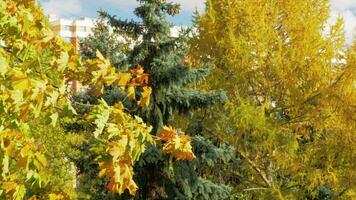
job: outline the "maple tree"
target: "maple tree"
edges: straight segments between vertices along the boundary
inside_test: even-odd
[[[108,177],[111,181],[107,187],[112,192],[122,193],[127,189],[131,195],[135,194],[137,187],[133,179],[133,166],[145,149],[146,143],[155,143],[150,134],[151,128],[144,123],[139,117],[127,114],[123,105],[119,102],[112,106],[107,105],[105,101],[100,101],[92,107],[90,112],[83,114],[78,114],[74,109],[70,100],[69,83],[74,80],[80,81],[83,85],[95,86],[95,95],[101,95],[105,86],[116,85],[134,93],[139,88],[143,88],[143,94],[141,99],[137,98],[138,106],[144,107],[149,101],[149,94],[148,75],[140,72],[116,72],[115,68],[102,56],[100,52],[96,52],[96,58],[82,62],[80,56],[76,54],[72,46],[54,34],[42,12],[33,0],[17,1],[8,0],[0,2],[0,95],[0,140],[1,146],[0,150],[1,170],[0,196],[9,199],[34,199],[38,198],[59,199],[65,199],[69,198],[68,194],[55,187],[48,188],[51,184],[53,173],[48,162],[48,154],[50,150],[47,141],[43,141],[43,135],[49,134],[45,128],[39,128],[35,133],[33,128],[41,119],[43,127],[51,125],[60,129],[61,121],[79,121],[84,119],[95,127],[92,133],[95,139],[95,146],[94,151],[99,155],[95,160],[99,165],[101,170],[99,175]],[[59,160],[66,160],[62,156]]]
[[[233,183],[236,192],[248,199],[259,198],[276,198],[283,199],[306,198],[355,198],[355,163],[352,157],[355,153],[355,81],[354,46],[345,49],[343,22],[339,17],[335,24],[328,25],[329,11],[329,1],[321,0],[294,1],[290,0],[283,1],[263,0],[254,1],[226,0],[207,0],[205,13],[196,16],[195,23],[197,30],[196,36],[192,41],[191,55],[196,62],[215,62],[214,75],[205,83],[207,88],[222,88],[226,90],[230,100],[224,110],[210,110],[210,119],[205,119],[204,127],[210,128],[220,140],[227,141],[237,149],[235,163],[226,171],[238,179]],[[211,125],[211,120],[219,120],[220,123]]]

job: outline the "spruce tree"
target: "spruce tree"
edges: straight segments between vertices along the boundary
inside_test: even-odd
[[[210,92],[206,93],[198,90],[189,88],[187,85],[196,84],[209,74],[210,67],[209,64],[202,67],[194,67],[187,65],[187,53],[189,48],[186,44],[187,34],[182,34],[176,38],[171,37],[170,31],[172,26],[166,19],[166,14],[173,15],[178,14],[180,9],[178,4],[167,3],[162,0],[141,0],[139,7],[134,10],[137,17],[141,18],[142,22],[128,21],[119,20],[105,12],[101,12],[101,16],[106,17],[116,32],[127,34],[134,38],[138,38],[142,41],[133,48],[132,52],[128,56],[127,63],[132,64],[132,68],[138,65],[143,66],[145,73],[150,74],[150,84],[152,88],[151,104],[148,109],[144,110],[141,114],[154,128],[152,133],[156,134],[159,129],[170,122],[174,111],[182,113],[187,113],[193,109],[207,107],[215,104],[219,101],[225,99],[225,95],[221,92]]]
[[[223,92],[204,92],[190,87],[202,81],[210,72],[210,64],[200,67],[191,66],[187,55],[189,48],[187,42],[189,31],[182,32],[178,37],[171,37],[170,32],[172,25],[166,20],[167,14],[172,16],[180,12],[179,4],[168,3],[163,0],[140,0],[140,6],[135,9],[136,16],[142,20],[138,21],[119,20],[105,12],[101,12],[101,17],[105,17],[116,33],[128,35],[139,42],[133,48],[127,57],[126,63],[131,65],[130,70],[137,69],[137,66],[142,66],[145,73],[149,74],[149,83],[152,90],[150,105],[144,109],[132,111],[143,118],[145,122],[153,126],[152,134],[156,135],[164,126],[171,124],[174,113],[187,114],[198,108],[203,109],[225,101],[226,97]],[[169,156],[165,155],[159,148],[152,146],[148,148],[135,169],[136,179],[140,190],[134,199],[229,199],[229,188],[222,184],[213,183],[214,177],[210,180],[200,177],[200,168],[214,167],[214,164],[228,162],[232,154],[231,148],[223,146],[220,149],[204,138],[198,136],[193,138],[193,146],[197,157],[193,162],[185,161],[170,162]],[[122,195],[121,199],[127,199],[132,197]]]
[[[110,61],[112,65],[120,70],[124,70],[124,64],[126,56],[130,49],[129,47],[132,41],[129,38],[122,34],[119,36],[111,31],[104,18],[101,17],[97,20],[92,34],[80,41],[79,46],[80,44],[80,53],[83,59],[91,59],[96,58],[96,52],[99,51],[106,58]]]

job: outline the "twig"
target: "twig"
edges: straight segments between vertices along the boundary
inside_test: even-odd
[[[242,191],[246,191],[259,190],[266,190],[269,188],[264,188],[260,187],[262,188],[251,188],[245,189]]]

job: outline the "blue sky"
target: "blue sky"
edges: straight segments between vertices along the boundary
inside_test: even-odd
[[[114,14],[121,18],[128,18],[130,19],[134,17],[132,13],[133,9],[137,6],[137,0],[40,0],[47,14],[55,14],[60,17],[90,17],[95,18],[97,15],[97,11],[101,8],[112,14]],[[356,32],[356,0],[331,0],[331,23],[338,16],[344,17],[345,21],[345,28],[347,36],[347,40],[350,42]],[[171,1],[182,4],[182,12],[170,20],[177,25],[190,25],[192,20],[192,14],[196,8],[200,11],[204,10],[204,0],[171,0]]]
[[[112,14],[114,14],[121,18],[126,18],[130,19],[134,17],[133,12],[134,9],[138,4],[136,0],[40,0],[44,9],[47,14],[54,14],[58,16],[67,18],[70,17],[90,17],[94,18],[97,17],[97,12],[100,8],[107,11]],[[173,2],[180,3],[182,7],[182,12],[169,20],[178,25],[191,25],[192,13],[197,9],[202,9],[204,6],[203,0],[172,0]]]

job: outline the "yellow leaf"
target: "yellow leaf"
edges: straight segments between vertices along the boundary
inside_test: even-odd
[[[9,156],[5,154],[2,160],[2,176],[5,177],[8,172],[9,174]]]
[[[15,200],[23,200],[24,197],[26,192],[26,189],[24,185],[19,185],[16,189],[15,194],[14,192],[14,196],[13,194]]]
[[[14,101],[14,104],[19,104],[23,102],[23,92],[20,90],[16,90],[9,92],[11,93],[11,97]]]
[[[117,82],[117,75],[115,74],[110,74],[103,77],[103,79],[104,83],[108,85],[112,85],[116,80]]]
[[[109,152],[110,155],[113,156],[113,160],[115,161],[119,158],[124,155],[125,151],[125,148],[127,144],[127,137],[124,138],[119,140],[119,142],[116,142],[114,141],[109,144],[110,147]]]
[[[150,97],[152,92],[152,88],[148,87],[143,87],[143,92],[141,93],[142,97],[140,101],[139,100],[139,104],[141,107],[145,107],[149,106],[150,102]]]
[[[130,87],[129,86],[127,90],[128,92],[128,98],[132,100],[135,100],[136,99],[135,92],[135,88],[131,86]]]
[[[58,113],[56,112],[57,113],[53,113],[50,117],[51,121],[51,125],[54,127],[55,127],[58,119]]]
[[[99,173],[99,177],[102,177],[106,175],[107,170],[104,168],[105,169],[101,169]]]
[[[49,196],[49,200],[65,200],[66,199],[64,195],[59,193],[59,194],[52,193],[52,194],[47,195]]]
[[[23,91],[29,88],[30,86],[30,79],[23,73],[19,71],[16,71],[13,77],[12,78],[12,82],[14,90],[19,90]]]
[[[102,54],[99,50],[96,50],[96,57],[100,59],[101,60],[105,60],[104,56]]]
[[[118,75],[117,73],[118,85],[121,86],[126,86],[131,79],[132,77],[132,75],[128,73],[119,73]]]
[[[59,60],[58,61],[58,69],[60,72],[64,71],[64,69],[68,66],[69,56],[68,52],[62,52]]]
[[[138,187],[135,182],[131,179],[128,186],[129,193],[133,196],[135,195],[138,188]]]
[[[45,29],[41,32],[43,32],[44,36],[42,40],[43,43],[47,43],[48,42],[55,37],[55,35],[53,31],[48,29]]]
[[[4,57],[0,57],[0,74],[3,78],[5,76],[8,70],[8,64],[5,58]]]
[[[31,148],[29,144],[25,144],[23,148],[21,149],[20,154],[22,157],[26,157],[30,151]]]
[[[117,103],[113,106],[114,110],[113,108],[113,113],[115,113],[115,110],[119,110],[121,112],[124,108],[124,104],[123,106],[122,102],[119,102]]]
[[[192,160],[196,157],[192,151],[191,141],[191,137],[187,135],[178,135],[178,133],[173,128],[169,127],[164,127],[157,135],[159,139],[165,142],[163,146],[163,151],[166,153],[172,154],[176,159],[177,160]]]
[[[17,188],[18,184],[14,182],[2,182],[1,187],[4,191],[5,190],[6,193],[10,193],[8,192],[15,190]]]

